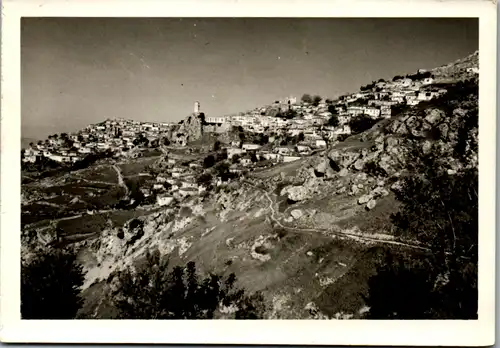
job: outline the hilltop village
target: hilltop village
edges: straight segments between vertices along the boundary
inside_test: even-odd
[[[201,119],[202,130],[198,133],[221,133],[230,131],[236,127],[240,132],[261,133],[267,135],[267,144],[273,145],[266,150],[258,151],[261,156],[275,161],[290,161],[300,156],[309,154],[312,149],[324,147],[343,136],[352,134],[351,121],[358,116],[366,116],[374,120],[391,117],[394,109],[405,105],[414,106],[423,101],[428,101],[446,93],[434,80],[431,73],[420,69],[415,75],[394,77],[392,81],[381,80],[362,87],[359,92],[341,96],[337,100],[323,99],[319,96],[304,95],[301,100],[291,97],[240,114],[217,117],[206,116],[200,110],[200,104],[196,101],[193,115]],[[179,124],[146,122],[120,119],[108,120],[90,126],[73,134],[51,135],[44,141],[39,141],[23,151],[23,162],[35,162],[38,157],[45,157],[58,162],[77,162],[90,153],[111,150],[122,155],[139,145],[145,144],[150,146],[171,145],[187,146],[186,136],[182,131],[172,135],[179,128]],[[230,152],[238,153],[237,149],[246,150],[259,150],[262,148],[253,144],[246,144],[242,141],[231,143]],[[300,136],[300,140],[291,147],[282,142],[274,141],[280,136]]]
[[[414,299],[435,296],[441,304],[446,296],[474,291],[477,250],[478,78],[478,52],[442,67],[370,83],[351,93],[332,99],[305,94],[300,97],[288,97],[245,112],[218,117],[205,114],[199,102],[195,102],[192,113],[177,123],[142,122],[122,119],[108,119],[70,134],[55,134],[22,150],[21,225],[22,265],[34,263],[40,253],[69,249],[83,268],[82,305],[73,318],[137,318],[134,313],[120,313],[123,298],[149,297],[136,307],[142,312],[145,303],[157,297],[157,288],[140,285],[138,294],[123,294],[124,274],[144,261],[153,262],[152,252],[168,258],[169,267],[182,267],[189,261],[197,264],[202,274],[236,275],[238,287],[262,296],[255,308],[255,318],[351,319],[380,318],[376,308],[388,309],[389,318],[393,315],[393,300],[400,293],[407,295],[395,307],[413,306]],[[401,278],[384,278],[381,287],[372,279],[384,268],[388,256],[414,262],[409,267],[420,267],[432,277],[422,288],[403,272]],[[458,302],[460,316],[432,303],[432,311],[417,303],[409,312],[408,318],[477,318],[477,306],[472,295]],[[452,276],[445,262],[435,256],[457,254],[460,265]],[[220,305],[214,315],[218,318],[239,318],[229,307]],[[147,263],[146,270],[160,269]]]
[[[164,154],[164,169],[150,168],[153,179],[143,183],[140,188],[140,196],[161,206],[168,205],[187,196],[198,195],[211,185],[218,186],[250,171],[267,168],[280,163],[292,162],[316,153],[336,144],[348,136],[363,132],[381,119],[390,118],[393,113],[446,94],[445,84],[436,83],[431,72],[419,69],[414,75],[396,76],[390,81],[380,80],[361,87],[359,92],[341,96],[336,101],[306,94],[299,100],[295,97],[289,97],[268,105],[234,115],[219,117],[206,116],[201,110],[199,102],[195,102],[193,113],[180,123],[164,123],[144,122],[122,119],[106,120],[98,124],[90,125],[76,133],[53,135],[23,150],[22,161],[26,164],[36,164],[44,158],[54,162],[68,165],[81,163],[86,157],[106,153],[108,157],[119,159],[133,158],[143,155],[142,151],[149,148],[156,149],[157,154]],[[206,153],[189,162],[168,154],[170,150],[185,147],[189,144],[189,150]],[[212,148],[202,150],[190,145],[203,140],[204,134],[214,135],[217,139]],[[466,71],[471,74],[477,74],[477,70]],[[210,169],[209,173],[200,174]]]

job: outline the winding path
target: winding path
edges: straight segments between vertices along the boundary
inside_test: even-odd
[[[128,196],[129,192],[129,190],[127,186],[124,182],[122,174],[120,168],[115,164],[112,165],[112,166],[115,171],[116,171],[118,179],[118,185],[124,188],[125,192],[125,196]]]
[[[351,233],[340,230],[314,229],[316,228],[299,228],[286,226],[281,223],[276,217],[276,212],[274,208],[274,202],[269,193],[265,191],[256,185],[248,181],[244,180],[243,183],[246,183],[253,187],[263,191],[265,196],[269,202],[269,206],[268,208],[271,212],[270,217],[273,222],[277,225],[285,229],[290,231],[294,231],[300,233],[317,234],[319,233],[323,235],[328,234],[334,234],[340,236],[344,236],[356,240],[361,240],[380,243],[401,246],[413,249],[421,250],[426,251],[430,251],[432,249],[414,244],[413,244],[373,237],[368,236],[359,234]]]

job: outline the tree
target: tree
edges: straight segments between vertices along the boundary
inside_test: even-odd
[[[213,151],[219,151],[221,147],[221,145],[220,141],[217,140],[217,142],[216,140],[213,146]]]
[[[325,103],[330,105],[331,104],[333,103],[332,99],[328,98],[325,100]]]
[[[215,162],[216,162],[214,157],[213,155],[209,155],[204,159],[203,164],[204,168],[209,168],[213,166],[214,166]]]
[[[213,274],[202,277],[198,274],[195,263],[190,261],[186,266],[177,266],[168,272],[168,260],[160,255],[159,250],[152,252],[148,252],[143,262],[136,265],[134,273],[129,269],[120,273],[117,278],[118,285],[116,293],[113,295],[114,303],[119,312],[118,317],[122,319],[212,319],[221,313],[222,308],[233,308],[233,315],[235,319],[257,319],[263,316],[265,308],[261,294],[247,295],[244,290],[235,288],[236,276],[232,273],[226,278]]]
[[[363,132],[371,128],[377,121],[368,116],[364,114],[352,118],[349,122],[349,125],[353,134],[355,134]]]
[[[255,163],[256,161],[257,163],[258,159],[255,153],[256,152],[252,152],[250,155],[250,157],[251,161]]]
[[[21,267],[21,315],[22,319],[74,319],[82,304],[79,288],[83,285],[84,278],[83,273],[82,266],[77,263],[76,254],[69,250],[55,249],[51,249],[38,252],[33,257],[31,262],[23,261]]]
[[[478,299],[477,282],[478,240],[478,168],[465,169],[453,175],[448,174],[442,163],[443,158],[432,150],[429,155],[424,155],[416,148],[410,154],[408,159],[410,175],[406,176],[402,183],[402,188],[396,192],[396,198],[401,204],[400,211],[390,217],[397,233],[401,237],[417,240],[432,250],[431,256],[427,257],[426,264],[417,265],[410,261],[401,262],[402,255],[395,257],[379,267],[377,273],[370,281],[369,294],[367,300],[370,307],[370,317],[380,319],[428,318],[437,319],[477,319]],[[394,291],[387,290],[391,287],[398,287],[399,300]],[[408,303],[417,300],[416,305]],[[410,284],[410,288],[406,288],[404,284]],[[418,289],[417,295],[413,289]]]
[[[298,142],[304,141],[304,139],[305,137],[303,132],[300,132],[298,135]]]
[[[32,149],[34,147],[34,143],[32,142],[30,142],[29,145]]]
[[[314,106],[318,106],[322,99],[322,97],[318,95],[315,95],[313,98],[313,100],[312,105]]]
[[[337,115],[336,114],[332,114],[328,121],[328,125],[334,127],[338,127],[340,123]]]
[[[240,157],[238,154],[234,154],[232,157],[232,163],[239,163]]]
[[[311,96],[312,95],[307,94],[305,94],[301,97],[301,101],[304,103],[309,103],[309,104],[313,102],[313,100]]]
[[[212,179],[212,175],[208,173],[202,173],[202,174],[198,176],[197,181],[198,184],[201,185],[208,187],[211,185]]]

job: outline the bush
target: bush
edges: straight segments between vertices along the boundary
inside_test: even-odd
[[[411,174],[404,179],[402,190],[396,192],[396,198],[402,205],[399,212],[390,216],[400,236],[418,240],[428,246],[433,252],[426,265],[416,265],[410,261],[402,261],[400,257],[392,258],[378,268],[378,273],[371,279],[367,305],[371,307],[369,317],[379,319],[476,319],[478,306],[477,277],[478,227],[478,169],[469,169],[454,175],[448,175],[439,162],[439,158],[432,155],[424,156],[420,154],[409,159]]]
[[[123,319],[213,319],[219,309],[223,306],[236,308],[234,319],[257,319],[263,316],[265,308],[261,294],[247,295],[244,290],[235,288],[236,276],[232,274],[225,278],[215,274],[210,274],[202,278],[198,273],[194,262],[190,262],[185,266],[174,267],[172,271],[168,272],[168,261],[157,251],[147,254],[143,264],[137,264],[133,273],[130,269],[121,273],[118,278],[119,287],[114,297],[114,304],[119,311],[118,318]]]
[[[305,103],[311,103],[313,102],[313,98],[309,94],[305,94],[301,97],[301,101]]]
[[[353,134],[356,134],[361,133],[371,128],[377,121],[368,116],[363,114],[351,119],[349,123],[349,125]]]
[[[220,141],[217,140],[217,142],[216,140],[213,146],[213,151],[219,151],[221,147],[221,145]]]
[[[84,279],[82,266],[77,263],[76,256],[71,250],[52,249],[36,253],[33,261],[29,263],[23,262],[21,266],[21,315],[22,319],[74,319],[83,302],[80,296],[80,292],[79,288],[83,285]]]
[[[337,115],[336,114],[332,114],[328,121],[328,125],[334,127],[338,127],[340,123]]]
[[[204,159],[203,164],[204,168],[208,168],[213,167],[216,161],[213,155],[209,155]]]
[[[312,105],[314,106],[318,106],[322,99],[322,97],[318,95],[317,95],[313,97]]]

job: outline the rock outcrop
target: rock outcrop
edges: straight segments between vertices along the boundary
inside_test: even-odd
[[[178,130],[175,135],[174,140],[176,138],[185,145],[190,142],[196,141],[202,137],[203,133],[203,117],[197,114],[191,114],[184,119]]]

